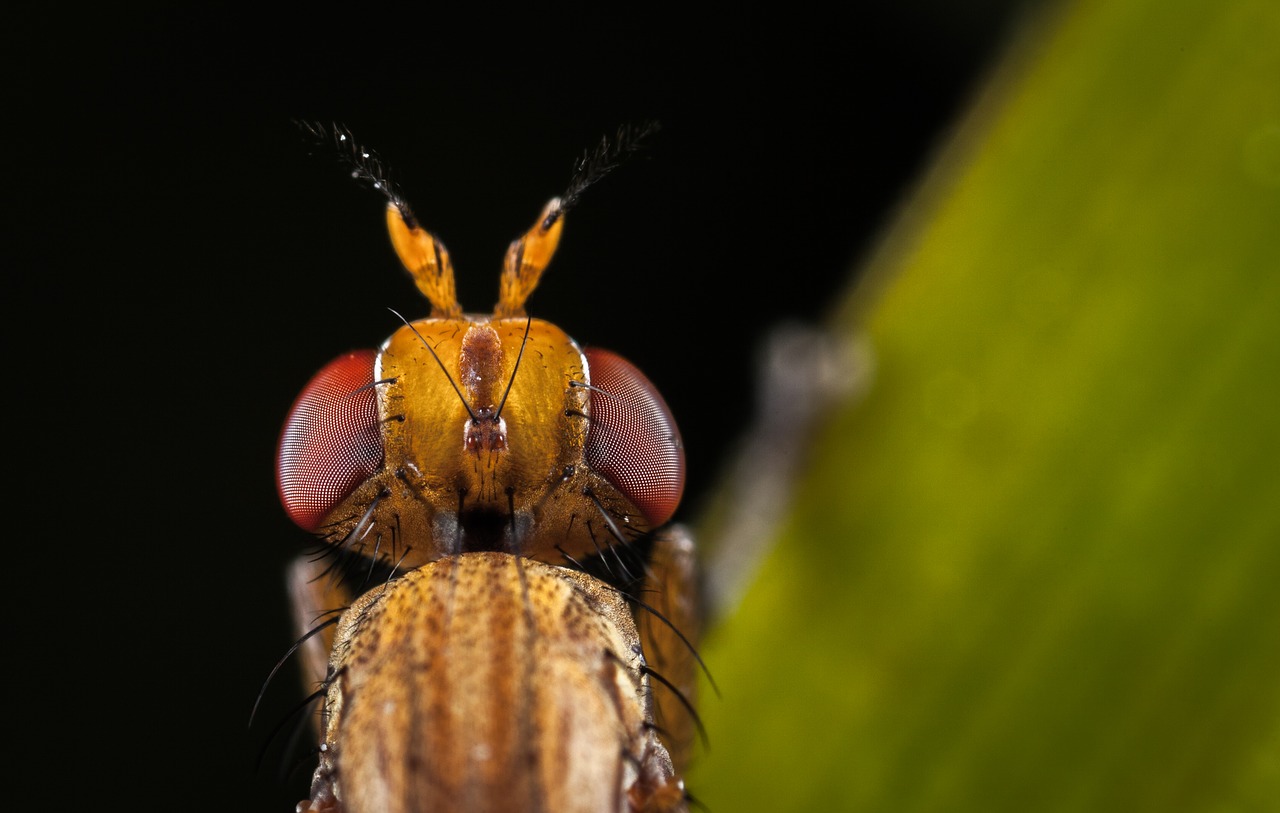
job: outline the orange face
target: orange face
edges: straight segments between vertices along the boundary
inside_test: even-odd
[[[281,437],[277,480],[283,505],[297,524],[346,549],[402,567],[417,567],[451,554],[487,550],[518,554],[553,563],[573,561],[641,536],[666,523],[677,508],[684,484],[684,456],[678,429],[662,397],[638,369],[609,350],[582,349],[556,325],[523,316],[523,304],[555,248],[562,221],[554,199],[533,228],[507,251],[501,299],[493,317],[463,315],[455,300],[448,254],[433,236],[408,224],[394,208],[387,217],[395,247],[433,305],[432,318],[404,324],[376,351],[351,352],[334,360],[312,379],[292,408]]]

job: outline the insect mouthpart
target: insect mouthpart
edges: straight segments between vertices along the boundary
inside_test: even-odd
[[[478,506],[460,513],[456,522],[459,543],[458,552],[463,553],[486,551],[511,553],[520,551],[520,539],[527,536],[533,524],[530,515],[502,511],[490,506]]]

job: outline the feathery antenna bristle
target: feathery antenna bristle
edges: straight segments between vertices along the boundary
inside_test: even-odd
[[[374,150],[358,142],[348,128],[338,123],[328,125],[296,119],[295,124],[310,138],[330,151],[349,172],[355,181],[374,190],[383,196],[389,204],[399,211],[402,217],[411,228],[418,226],[418,222],[410,207],[391,178],[389,167]]]
[[[574,173],[568,187],[561,196],[560,214],[566,212],[576,204],[583,191],[617,168],[643,147],[645,140],[661,129],[657,121],[648,121],[640,124],[627,124],[619,127],[612,140],[606,136],[602,138],[595,148],[586,150],[574,163]]]

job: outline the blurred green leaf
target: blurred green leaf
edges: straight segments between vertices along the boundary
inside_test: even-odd
[[[1259,811],[1280,809],[1280,171],[1280,6],[1271,0],[1099,1],[1066,5],[1015,44],[883,241],[835,322],[836,330],[869,336],[878,365],[868,396],[832,414],[815,442],[785,530],[737,612],[715,629],[703,652],[724,694],[701,703],[712,741],[689,782],[711,811]]]

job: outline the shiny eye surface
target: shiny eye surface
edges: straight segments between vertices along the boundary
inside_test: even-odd
[[[364,350],[345,354],[332,361],[311,379],[293,404],[282,430],[277,459],[277,486],[282,503],[290,518],[305,530],[314,531],[331,511],[382,466],[384,452],[377,411],[377,395],[372,384],[376,351]]]
[[[590,423],[585,451],[588,464],[607,479],[641,511],[647,521],[655,527],[670,519],[679,503],[685,482],[685,464],[682,440],[670,410],[654,386],[634,365],[610,351],[591,348],[585,350],[590,372]]]

